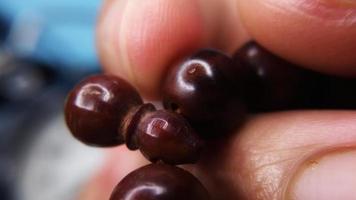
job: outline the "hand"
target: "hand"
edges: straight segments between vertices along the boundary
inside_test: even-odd
[[[323,72],[341,75],[356,76],[356,2],[344,0],[287,0],[283,1],[269,0],[152,0],[148,1],[128,0],[107,0],[104,5],[98,28],[98,46],[101,59],[106,71],[124,77],[137,87],[146,98],[155,98],[159,96],[160,81],[170,65],[199,48],[212,47],[231,53],[244,43],[252,38],[273,52],[299,65]],[[356,199],[354,188],[356,179],[356,111],[290,111],[264,114],[251,117],[243,128],[227,141],[221,143],[197,165],[188,167],[205,184],[216,199],[246,199],[269,200],[296,199],[294,200]],[[107,199],[113,188],[124,175],[147,162],[136,152],[129,152],[123,146],[110,151],[106,165],[102,171],[92,180],[82,198],[86,200],[97,199]]]

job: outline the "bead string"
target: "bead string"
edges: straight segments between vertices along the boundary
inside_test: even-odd
[[[162,89],[164,110],[157,110],[152,104],[144,103],[137,91],[127,82],[121,78],[110,75],[97,75],[89,77],[78,84],[69,94],[66,102],[65,111],[66,122],[74,137],[86,144],[94,146],[107,147],[120,145],[124,143],[131,150],[139,149],[148,160],[154,163],[138,169],[130,173],[119,183],[111,196],[111,200],[158,199],[190,199],[205,200],[210,198],[206,189],[195,177],[185,170],[172,166],[177,165],[197,162],[204,147],[205,140],[213,140],[219,137],[223,137],[237,129],[244,121],[247,111],[251,113],[295,109],[325,109],[356,108],[356,94],[352,87],[356,84],[356,80],[325,75],[296,66],[272,54],[255,42],[250,42],[245,45],[234,54],[232,58],[216,50],[209,49],[201,50],[180,64],[172,67],[168,72],[164,81]]]

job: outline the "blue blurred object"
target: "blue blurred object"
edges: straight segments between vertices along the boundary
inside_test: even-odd
[[[10,29],[10,33],[7,38],[5,46],[12,52],[23,57],[31,57],[45,62],[56,63],[54,66],[60,70],[64,71],[73,70],[94,70],[99,68],[98,60],[96,55],[94,37],[94,29],[99,6],[101,2],[100,0],[79,0],[75,1],[69,0],[0,0],[0,12],[6,21],[11,24]]]
[[[11,189],[9,188],[9,184],[0,178],[0,199],[5,200],[12,199],[11,192],[10,193]]]
[[[2,15],[0,15],[0,44],[2,43],[8,33],[9,30],[8,23],[7,23]]]
[[[0,78],[0,100],[16,103],[25,103],[35,98],[39,95],[48,87],[55,81],[55,73],[51,71],[49,67],[43,64],[35,62],[34,60],[12,59],[8,59],[8,61],[3,61],[3,64],[1,65]]]

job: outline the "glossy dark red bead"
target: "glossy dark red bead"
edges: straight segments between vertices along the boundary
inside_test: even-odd
[[[124,141],[123,133],[119,131],[125,118],[132,109],[142,104],[142,101],[137,91],[128,83],[122,79],[114,76],[106,75],[95,75],[87,78],[78,84],[69,94],[66,101],[65,110],[65,116],[66,122],[70,130],[74,137],[86,144],[96,146],[112,146],[122,144]]]
[[[137,127],[135,134],[136,134],[137,142],[140,150],[147,159],[153,162],[162,161],[169,164],[180,164],[195,163],[199,158],[203,142],[186,121],[183,117],[173,112],[162,110],[152,112],[143,117]]]
[[[124,135],[124,139],[127,147],[131,150],[136,150],[140,148],[137,137],[137,131],[140,126],[142,122],[141,121],[148,115],[149,115],[157,110],[156,109],[154,105],[150,103],[147,103],[140,106],[138,106],[134,109],[129,112],[124,121],[120,127],[120,132]]]
[[[324,94],[323,87],[323,83],[325,83],[325,77],[320,74],[295,65],[273,54],[255,42],[249,42],[236,52],[233,58],[237,66],[241,69],[243,69],[243,84],[245,100],[249,108],[249,111],[268,111],[286,109],[303,108],[317,106]]]
[[[234,63],[229,57],[219,51],[211,50],[203,50],[198,52],[180,64],[172,67],[168,72],[164,82],[162,91],[164,107],[181,114],[188,119],[189,123],[196,129],[198,133],[204,137],[222,135],[236,127],[244,118],[244,105],[240,100],[240,94],[235,87],[237,78],[240,74],[236,74]]]
[[[210,198],[208,192],[200,182],[195,177],[185,170],[173,166],[161,164],[152,164],[140,168],[130,173],[117,185],[112,194],[110,200],[209,200]]]

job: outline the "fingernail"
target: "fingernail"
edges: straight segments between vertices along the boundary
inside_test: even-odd
[[[356,199],[356,151],[342,151],[344,152],[330,153],[314,160],[310,160],[302,166],[300,170],[292,181],[287,193],[287,199],[294,200],[324,200],[347,199]]]

